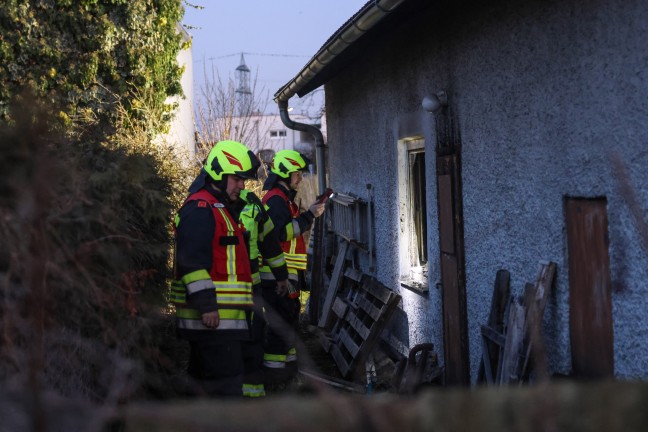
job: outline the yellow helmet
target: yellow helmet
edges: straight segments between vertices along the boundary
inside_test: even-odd
[[[280,150],[275,155],[271,163],[270,171],[281,178],[285,179],[289,178],[292,172],[307,170],[310,163],[310,160],[295,150]]]
[[[240,143],[235,141],[228,140],[218,142],[211,150],[204,164],[204,170],[213,180],[218,181],[222,180],[223,175],[234,175],[248,179],[256,179],[258,170],[260,163],[258,159],[247,147]]]

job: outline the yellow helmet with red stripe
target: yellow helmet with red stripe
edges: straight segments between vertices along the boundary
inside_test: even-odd
[[[310,160],[295,150],[279,150],[274,157],[270,169],[271,172],[284,179],[289,178],[292,172],[307,170],[310,163]]]
[[[209,154],[203,168],[212,179],[216,181],[220,181],[224,175],[234,175],[248,179],[256,179],[258,170],[260,163],[257,157],[245,146],[241,143],[236,141],[227,140],[218,142],[212,149]]]

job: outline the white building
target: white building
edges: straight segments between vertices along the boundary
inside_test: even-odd
[[[182,44],[183,48],[178,53],[177,60],[180,67],[184,69],[181,79],[181,84],[184,96],[175,96],[167,99],[167,103],[177,103],[177,108],[174,113],[174,117],[171,122],[169,132],[161,137],[161,141],[172,145],[177,149],[179,157],[186,162],[190,162],[195,160],[196,149],[195,144],[195,125],[193,113],[194,95],[193,62],[192,48],[190,43],[191,37],[179,23],[176,27],[178,32],[182,35]]]
[[[284,149],[297,150],[313,160],[315,141],[311,134],[290,129],[285,126],[278,114],[253,114],[246,117],[231,117],[231,135],[245,144],[256,153],[260,155],[267,163],[277,151]],[[313,120],[304,114],[291,115],[291,120],[296,122],[314,125],[320,127],[321,125],[317,120]]]

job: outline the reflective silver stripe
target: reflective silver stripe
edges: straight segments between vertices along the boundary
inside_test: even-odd
[[[292,223],[293,225],[293,238],[294,238],[298,237],[301,233],[297,220],[293,219]]]
[[[286,362],[293,362],[297,360],[297,355],[295,354],[288,354],[286,357]]]
[[[267,264],[271,267],[275,268],[280,266],[284,264],[286,260],[284,254],[282,254],[273,259],[264,258]]]
[[[260,274],[260,278],[261,280],[272,281],[276,280],[276,279],[272,273],[261,272]],[[298,281],[298,275],[296,274],[290,273],[290,269],[289,268],[288,280]]]
[[[271,273],[261,272],[260,274],[260,278],[263,280],[275,280],[275,278],[273,274]]]
[[[212,280],[208,280],[202,279],[204,280],[200,280],[187,284],[187,291],[189,294],[193,294],[199,291],[201,291],[207,289],[214,289],[214,286]]]
[[[244,320],[225,320],[221,319],[218,327],[214,329],[208,328],[203,325],[201,320],[181,319],[177,319],[176,322],[178,328],[190,330],[216,330],[214,331],[223,330],[247,330],[248,328],[247,322]]]
[[[263,364],[265,367],[279,369],[284,368],[286,367],[285,362],[277,361],[272,361],[264,360]]]

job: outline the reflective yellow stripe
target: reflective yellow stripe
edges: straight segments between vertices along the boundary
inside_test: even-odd
[[[219,305],[228,306],[251,307],[253,304],[251,288],[251,282],[222,282],[209,280],[209,284],[215,289],[216,300]],[[170,297],[173,304],[182,304],[186,303],[187,290],[181,282],[175,281],[172,285]],[[199,281],[195,283],[201,283],[204,281]]]
[[[246,384],[244,383],[242,388],[243,396],[248,397],[262,397],[267,396],[263,384]]]
[[[226,261],[228,276],[228,280],[232,281],[236,279],[236,272],[235,249],[235,245],[226,245]],[[218,209],[226,223],[227,226],[228,236],[235,236],[234,228],[228,216],[223,208],[218,208]]]
[[[263,228],[261,232],[261,235],[265,237],[267,235],[274,229],[274,225],[271,219],[269,217],[265,222],[263,226]]]
[[[259,272],[256,272],[252,274],[252,283],[253,285],[257,285],[257,284],[261,283],[261,279],[260,274]]]
[[[171,285],[170,299],[172,303],[177,304],[186,303],[186,293],[185,286],[180,281],[174,280]]]
[[[291,240],[295,237],[293,221],[292,220],[285,226],[286,232],[286,241],[290,241]]]
[[[246,320],[246,312],[242,310],[228,309],[218,309],[220,320]],[[178,307],[176,310],[176,315],[178,318],[185,319],[202,320],[202,315],[199,311],[195,309]]]
[[[300,270],[305,270],[307,267],[307,254],[302,254],[286,253],[285,258],[287,266]]]
[[[211,280],[211,277],[208,271],[204,269],[202,269],[187,274],[182,277],[181,281],[186,285],[192,282],[194,282],[198,280],[202,280],[204,279]]]
[[[276,354],[264,353],[264,361],[286,362],[286,355]]]
[[[176,310],[176,317],[180,319],[201,319],[202,317],[198,310],[194,309],[177,307]]]
[[[297,359],[297,355],[296,348],[290,348],[286,356],[286,362],[290,362],[298,360]]]
[[[213,285],[219,290],[225,289],[230,290],[250,290],[250,282],[242,281],[213,281]]]

